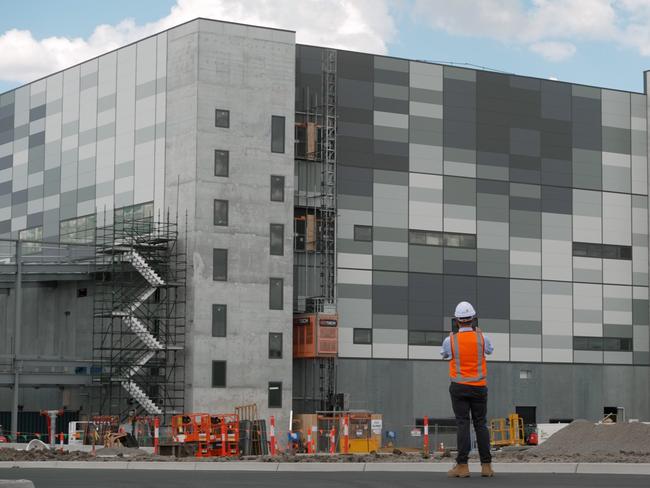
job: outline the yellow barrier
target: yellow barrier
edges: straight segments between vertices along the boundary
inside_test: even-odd
[[[489,428],[490,432],[491,446],[496,447],[519,445],[524,445],[524,432],[523,419],[517,414],[511,414],[506,418],[499,418],[490,420]]]

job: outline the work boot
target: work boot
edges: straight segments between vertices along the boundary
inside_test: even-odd
[[[486,463],[481,465],[481,476],[484,477],[493,477],[495,473],[492,469],[491,464],[492,463]]]
[[[468,464],[456,464],[452,469],[448,471],[448,477],[454,477],[465,478],[470,476],[470,472],[469,469]]]

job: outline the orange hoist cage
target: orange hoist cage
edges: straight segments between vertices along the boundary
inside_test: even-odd
[[[294,315],[293,324],[293,357],[298,358],[335,357],[338,352],[338,314],[318,313],[316,314],[300,314]]]

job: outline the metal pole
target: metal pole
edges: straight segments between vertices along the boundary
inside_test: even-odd
[[[18,360],[20,352],[20,337],[21,325],[22,303],[22,259],[21,242],[19,238],[16,242],[16,272],[15,295],[14,347],[14,359],[13,363],[14,371],[13,398],[11,424],[12,432],[17,443],[18,423],[18,413],[19,391],[20,385]]]

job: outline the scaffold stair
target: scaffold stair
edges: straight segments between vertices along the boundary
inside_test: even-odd
[[[164,349],[163,344],[151,334],[147,328],[137,317],[131,316],[124,317],[124,321],[127,325],[149,349],[154,350],[160,350]]]
[[[153,270],[142,256],[135,251],[131,251],[123,255],[124,260],[131,263],[152,287],[157,287],[165,284],[163,279]]]
[[[151,415],[161,415],[164,413],[135,382],[129,380],[127,381],[122,381],[121,384],[124,389]]]
[[[121,375],[121,379],[128,378],[132,377],[139,372],[144,365],[156,355],[156,351],[150,350],[152,351],[147,351],[143,354],[138,359],[135,363],[129,366],[125,369]]]

